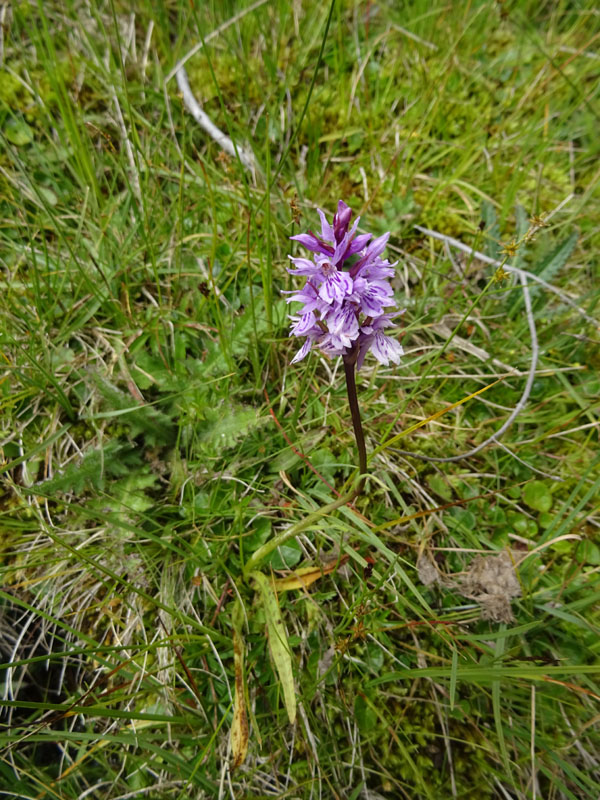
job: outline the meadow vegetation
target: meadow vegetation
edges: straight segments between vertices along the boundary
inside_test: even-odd
[[[16,0],[2,6],[0,104],[0,506],[1,796],[56,799],[185,798],[496,798],[570,800],[600,796],[600,661],[599,278],[600,15],[594,2],[499,2],[241,1]],[[297,287],[287,269],[291,235],[318,227],[317,206],[331,216],[341,198],[361,217],[361,230],[391,233],[387,254],[398,265],[393,284],[403,314],[397,334],[406,353],[399,367],[367,360],[357,377],[370,472],[363,493],[351,503],[317,513],[353,486],[358,463],[340,362],[314,353],[296,365],[283,291]],[[194,50],[185,63],[190,89],[208,117],[236,143],[238,154],[228,155],[186,110],[173,68]],[[519,412],[502,436],[464,458],[497,431],[516,408]],[[294,526],[296,533],[269,553],[259,549]]]

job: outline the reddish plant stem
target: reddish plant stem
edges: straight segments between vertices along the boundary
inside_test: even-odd
[[[343,356],[348,400],[350,409],[353,427],[358,451],[359,461],[359,475],[366,476],[367,471],[367,457],[366,448],[357,395],[355,375],[355,371],[358,354],[358,348],[356,345],[351,352]],[[357,486],[356,495],[360,494],[364,486],[364,477]]]

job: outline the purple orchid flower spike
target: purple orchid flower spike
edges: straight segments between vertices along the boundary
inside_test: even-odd
[[[309,338],[294,358],[294,362],[302,360],[314,345],[327,355],[342,355],[345,359],[352,358],[359,369],[369,350],[381,364],[398,363],[403,351],[400,344],[391,337],[383,334],[382,329],[394,325],[391,321],[397,306],[389,279],[394,273],[394,265],[381,257],[390,235],[386,233],[371,241],[372,234],[356,234],[359,218],[350,226],[353,210],[340,199],[331,225],[322,209],[318,209],[321,225],[320,237],[311,231],[291,237],[313,254],[312,258],[290,257],[293,266],[287,270],[292,274],[307,277],[306,285],[299,291],[292,293],[287,302],[301,302],[304,306],[293,319],[291,335]]]
[[[288,269],[289,273],[307,278],[301,291],[289,292],[288,302],[300,302],[304,307],[292,317],[291,335],[305,338],[303,345],[293,358],[292,363],[300,362],[314,347],[329,357],[342,356],[344,365],[349,404],[359,457],[359,472],[362,477],[355,491],[354,497],[362,491],[367,467],[367,458],[356,389],[355,370],[360,369],[369,351],[382,364],[399,363],[404,351],[396,338],[383,333],[385,329],[394,327],[393,319],[404,312],[398,310],[389,280],[394,274],[394,265],[382,257],[390,234],[386,233],[372,240],[372,234],[356,234],[359,218],[350,226],[353,210],[340,199],[331,225],[322,210],[318,209],[321,225],[320,237],[311,231],[290,237],[314,255],[310,258],[289,256],[293,266]]]

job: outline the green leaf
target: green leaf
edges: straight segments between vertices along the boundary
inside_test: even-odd
[[[450,682],[449,697],[451,710],[453,710],[455,705],[458,663],[458,652],[456,648],[452,648],[452,656],[451,669]]]
[[[37,487],[41,493],[51,496],[58,492],[73,492],[78,495],[88,488],[103,489],[106,477],[115,477],[127,474],[133,464],[139,461],[136,455],[128,445],[122,445],[112,442],[101,448],[89,450],[81,459],[73,460],[62,470],[57,470],[53,477],[42,483]]]
[[[294,541],[289,542],[279,546],[273,553],[268,562],[271,567],[276,570],[288,569],[293,567],[301,560],[302,553],[298,544]]]
[[[484,232],[485,240],[484,252],[489,256],[497,260],[500,255],[500,231],[496,211],[492,203],[487,200],[483,200],[481,210],[481,216],[482,220],[485,224]]]
[[[281,614],[278,599],[271,580],[259,572],[254,572],[252,578],[256,584],[260,594],[265,615],[267,627],[269,647],[276,671],[283,690],[284,702],[290,723],[294,724],[296,717],[296,702],[291,653],[285,628]]]
[[[447,501],[452,501],[452,489],[448,484],[447,480],[443,476],[436,474],[432,474],[427,477],[427,482],[431,489],[442,498]]]
[[[169,416],[150,404],[140,404],[131,396],[126,394],[98,374],[93,374],[93,378],[109,410],[96,416],[120,417],[130,426],[132,438],[143,433],[146,446],[152,446],[169,442],[174,437],[174,425]]]
[[[578,239],[578,235],[575,231],[567,238],[562,241],[542,262],[536,272],[538,276],[548,282],[550,282],[562,268],[570,257],[574,250]]]
[[[529,215],[522,205],[517,203],[515,207],[515,232],[517,240],[521,240],[527,232],[530,226]],[[529,252],[529,248],[523,243],[519,248],[512,262],[513,266],[519,268],[526,268],[526,262]],[[507,299],[514,299],[515,296],[508,292]]]
[[[581,541],[577,549],[576,557],[582,560],[586,565],[599,566],[600,564],[600,547],[594,542],[590,540]]]
[[[56,193],[49,188],[45,186],[40,185],[37,190],[44,200],[48,205],[53,207],[57,204],[58,200]]]
[[[379,673],[383,667],[384,661],[384,654],[382,649],[377,645],[372,642],[368,644],[366,649],[365,660],[369,668],[374,672]]]
[[[126,514],[127,512],[142,513],[152,507],[155,501],[145,494],[145,489],[153,487],[157,480],[156,475],[143,472],[133,472],[124,479],[111,486],[112,498],[103,501],[105,507]]]
[[[518,239],[520,239],[525,235],[529,228],[529,218],[526,210],[521,204],[517,203],[515,207],[516,234]]]
[[[9,142],[10,142],[16,146],[23,146],[32,142],[34,137],[33,132],[29,125],[23,120],[9,119],[4,128],[4,133]]]
[[[244,536],[244,553],[251,554],[265,543],[269,537],[271,532],[271,520],[265,517],[260,517],[253,522],[253,531],[248,535]]]
[[[451,512],[448,518],[448,524],[453,527],[463,527],[469,530],[475,530],[477,523],[477,519],[473,513],[465,509],[459,508],[454,508]]]
[[[333,482],[338,465],[338,460],[328,447],[322,447],[311,452],[310,459],[313,466],[319,473],[329,481]]]
[[[547,486],[541,481],[533,481],[526,485],[523,491],[523,499],[526,504],[537,511],[544,512],[548,512],[551,508],[553,503],[553,499]]]
[[[508,515],[508,519],[510,524],[513,528],[518,534],[523,536],[527,533],[529,520],[524,515],[511,511]]]
[[[257,410],[239,405],[237,406],[223,405],[218,408],[210,408],[206,410],[206,420],[200,427],[198,438],[202,445],[212,454],[220,454],[223,449],[232,447],[243,437],[262,422]]]
[[[565,540],[561,539],[560,541],[552,542],[549,546],[551,549],[559,553],[564,554],[570,553],[574,549],[574,544],[573,540]]]
[[[539,517],[539,525],[544,529],[549,528],[552,524],[554,520],[554,515],[546,512],[542,512]]]
[[[148,389],[154,385],[158,385],[161,390],[167,392],[175,392],[185,388],[185,383],[168,369],[163,360],[145,350],[141,350],[135,354],[135,361],[131,367],[133,376],[138,387],[143,391]]]
[[[360,730],[364,734],[369,732],[374,729],[377,723],[377,715],[368,700],[362,695],[358,695],[355,700],[354,707],[354,715]]]

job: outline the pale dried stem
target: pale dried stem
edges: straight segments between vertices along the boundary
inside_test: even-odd
[[[531,303],[531,299],[527,282],[527,273],[519,269],[519,276],[522,286],[526,312],[531,338],[531,362],[525,386],[521,397],[510,415],[496,432],[483,442],[465,453],[445,458],[425,456],[408,451],[394,449],[394,452],[409,456],[416,457],[427,462],[444,463],[458,461],[473,456],[492,443],[497,443],[497,439],[507,430],[524,407],[529,397],[535,377],[539,353],[537,334]]]
[[[253,153],[246,148],[235,145],[233,141],[214,124],[200,106],[191,90],[185,68],[181,67],[176,73],[177,83],[182,94],[185,106],[200,126],[225,152],[234,157],[238,157],[241,163],[248,169],[256,171],[256,164]]]
[[[590,316],[579,306],[564,292],[533,273],[516,267],[509,266],[480,252],[475,250],[457,239],[421,226],[415,225],[414,227],[421,232],[442,242],[445,242],[463,252],[473,256],[479,260],[497,267],[501,266],[507,272],[516,274],[520,276],[524,275],[525,277],[538,283],[547,290],[552,292],[561,298],[565,303],[573,308],[591,324],[598,326],[599,321]]]
[[[254,172],[258,168],[254,156],[249,149],[236,146],[229,137],[220,130],[210,119],[200,106],[191,90],[184,65],[210,41],[218,36],[245,16],[265,4],[268,0],[257,0],[257,1],[228,20],[205,36],[203,40],[197,43],[183,58],[178,61],[165,78],[165,96],[167,96],[166,86],[171,79],[176,76],[178,87],[183,96],[185,106],[205,132],[212,138],[228,153],[234,157],[238,157],[243,165]]]
[[[523,409],[529,397],[536,374],[539,352],[538,340],[527,279],[530,278],[559,296],[569,305],[575,309],[588,321],[597,325],[598,323],[576,304],[563,292],[532,273],[515,267],[508,266],[469,247],[458,240],[435,231],[417,225],[414,227],[421,232],[473,256],[484,262],[499,267],[518,276],[522,287],[526,313],[531,341],[531,361],[527,376],[527,380],[521,397],[509,416],[497,431],[483,442],[465,453],[450,457],[430,457],[408,451],[394,449],[393,452],[408,456],[414,457],[427,462],[444,463],[458,461],[473,456],[492,443],[498,444],[504,449],[535,472],[554,480],[559,480],[559,478],[540,471],[520,459],[506,447],[497,441],[510,426]]]

